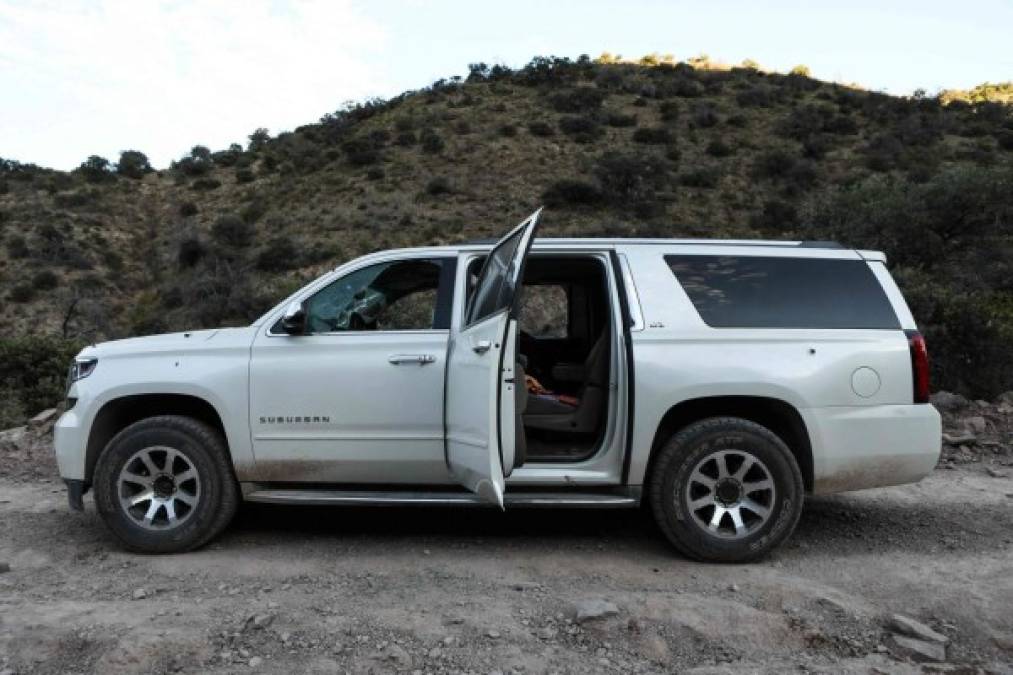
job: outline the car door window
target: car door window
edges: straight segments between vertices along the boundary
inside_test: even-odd
[[[433,328],[437,310],[442,260],[414,259],[379,263],[352,272],[331,283],[306,301],[307,334],[315,334],[354,331],[428,330]]]
[[[524,286],[521,298],[520,323],[521,330],[528,335],[539,338],[569,338],[569,313],[567,289],[561,284],[536,284]]]

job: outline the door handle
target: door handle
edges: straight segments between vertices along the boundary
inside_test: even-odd
[[[473,351],[478,354],[482,354],[488,351],[491,347],[491,341],[487,340],[479,340],[472,345]]]
[[[399,365],[405,363],[414,363],[419,365],[423,365],[433,363],[436,361],[436,356],[429,354],[396,354],[389,356],[388,361],[394,365]]]

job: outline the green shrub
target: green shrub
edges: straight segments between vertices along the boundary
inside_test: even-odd
[[[235,174],[237,184],[244,184],[252,182],[255,178],[254,174],[251,170],[247,168],[238,169]]]
[[[406,147],[414,145],[418,140],[415,132],[411,130],[406,130],[398,133],[395,139],[396,145]]]
[[[543,121],[533,121],[528,124],[528,129],[531,134],[538,137],[549,137],[555,135],[555,129],[549,124]]]
[[[774,148],[761,153],[754,159],[751,171],[753,177],[763,179],[779,178],[787,175],[795,165],[797,160],[795,156],[783,148]]]
[[[379,152],[375,144],[371,139],[359,137],[347,140],[342,143],[341,148],[345,154],[348,162],[353,166],[367,166],[379,161]]]
[[[28,258],[30,252],[25,237],[19,234],[12,234],[7,239],[6,243],[8,254],[12,259]]]
[[[575,141],[579,143],[591,143],[597,140],[602,134],[601,128],[596,121],[588,117],[578,116],[564,116],[559,119],[559,127],[561,131],[569,136]]]
[[[29,284],[23,282],[12,287],[8,296],[11,301],[17,303],[24,303],[29,302],[35,298],[35,289]]]
[[[660,106],[659,110],[662,121],[668,122],[672,122],[678,119],[680,114],[680,104],[676,101],[663,101]]]
[[[709,128],[717,125],[721,121],[713,106],[706,104],[697,104],[693,110],[691,120],[691,126],[701,128]]]
[[[646,153],[626,153],[611,151],[603,154],[595,160],[594,173],[601,187],[605,200],[613,205],[621,207],[625,205],[648,201],[655,201],[657,191],[668,181],[669,168],[665,161]]]
[[[433,129],[430,128],[423,131],[420,138],[421,147],[422,151],[428,154],[439,154],[445,149],[445,143],[442,137]]]
[[[367,180],[373,181],[382,180],[385,176],[385,172],[383,168],[374,166],[376,167],[371,167],[367,170],[366,175]]]
[[[26,335],[12,338],[0,338],[0,395],[5,399],[14,401],[17,405],[5,406],[6,410],[20,410],[26,417],[59,404],[64,395],[67,370],[72,360],[83,345],[77,341],[42,335]],[[0,415],[0,429],[24,423],[24,417],[19,418],[16,414],[5,418]]]
[[[565,179],[554,182],[541,196],[547,206],[593,206],[602,203],[604,199],[601,189],[597,186],[583,180],[571,179]]]
[[[211,191],[219,188],[222,184],[217,178],[203,177],[194,180],[191,185],[191,189],[202,191]]]
[[[134,179],[140,179],[153,170],[147,157],[144,153],[136,150],[126,150],[121,153],[119,161],[116,166],[116,172],[121,175]]]
[[[567,113],[584,113],[599,109],[605,97],[604,92],[594,87],[580,86],[556,92],[549,97],[550,104],[556,112]]]
[[[638,120],[636,115],[630,114],[625,114],[617,112],[610,112],[606,117],[606,124],[613,127],[633,127],[637,125]]]
[[[721,171],[719,167],[696,167],[681,174],[679,178],[681,184],[689,187],[711,189],[716,187],[721,177]]]
[[[734,153],[734,148],[726,144],[722,139],[718,138],[710,141],[706,147],[706,151],[708,155],[718,158],[728,157]]]
[[[251,223],[238,216],[229,214],[218,218],[212,226],[211,231],[212,238],[217,242],[222,245],[234,248],[245,248],[252,243],[255,233],[255,228]]]
[[[54,289],[59,285],[60,279],[55,273],[49,270],[42,270],[33,275],[31,284],[34,289],[40,291],[46,291]]]
[[[517,128],[515,125],[507,123],[509,124],[504,124],[499,127],[499,134],[504,137],[515,137],[517,133]]]
[[[114,178],[110,162],[106,159],[96,155],[92,155],[87,158],[75,171],[90,183],[100,183]]]
[[[259,252],[256,258],[255,264],[258,269],[269,272],[283,272],[298,267],[300,263],[300,252],[289,237],[277,236],[268,241],[266,245]]]
[[[633,134],[632,138],[634,142],[645,144],[669,144],[674,139],[671,133],[666,127],[643,127],[637,129]]]
[[[199,210],[196,204],[191,201],[183,201],[179,207],[179,212],[180,216],[185,218],[194,216],[198,214]]]
[[[426,193],[430,195],[435,196],[452,193],[453,191],[451,183],[449,179],[443,176],[436,176],[428,181],[425,188]]]
[[[180,242],[177,253],[177,261],[180,268],[194,268],[198,263],[206,254],[206,250],[202,242],[195,237],[191,237],[185,239]]]

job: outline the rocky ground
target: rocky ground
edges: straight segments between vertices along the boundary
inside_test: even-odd
[[[949,442],[938,470],[921,484],[809,499],[797,533],[778,553],[758,564],[734,566],[693,563],[673,553],[644,512],[518,511],[246,507],[222,539],[198,553],[160,557],[133,555],[120,550],[99,521],[89,500],[85,514],[69,512],[47,454],[45,421],[18,434],[0,433],[0,673],[131,672],[498,672],[893,673],[898,672],[1013,673],[1013,475],[1008,405],[941,400]]]

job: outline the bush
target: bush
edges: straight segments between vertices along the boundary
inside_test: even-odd
[[[238,184],[246,184],[254,181],[255,179],[254,173],[248,168],[244,168],[236,171],[235,177]]]
[[[680,184],[690,187],[709,189],[716,187],[721,177],[721,170],[717,167],[698,167],[680,174]]]
[[[440,175],[429,180],[426,185],[425,190],[427,194],[434,196],[452,193],[452,186],[450,180],[447,178]]]
[[[423,131],[420,138],[421,144],[421,149],[428,154],[439,154],[445,149],[445,142],[438,132],[430,128]]]
[[[55,273],[49,270],[43,270],[36,273],[32,279],[32,286],[35,290],[44,291],[55,289],[59,285],[60,279]]]
[[[734,153],[734,148],[724,143],[723,139],[715,139],[710,141],[706,147],[706,152],[711,156],[718,158],[728,157]]]
[[[543,121],[533,121],[528,124],[528,129],[531,134],[538,137],[550,137],[555,135],[555,129],[549,124]]]
[[[645,144],[669,144],[674,139],[671,133],[666,127],[645,127],[636,129],[632,137],[635,142]]]
[[[395,144],[402,147],[406,147],[411,146],[418,142],[418,138],[413,130],[400,131],[395,139]]]
[[[680,104],[676,101],[663,101],[659,108],[662,121],[668,122],[672,122],[678,119],[680,114]]]
[[[563,113],[583,113],[599,109],[605,97],[605,93],[594,87],[581,86],[562,90],[550,96],[549,101],[554,110]]]
[[[636,115],[630,114],[626,114],[615,112],[610,112],[606,118],[606,122],[609,126],[616,127],[633,127],[637,125],[638,120]]]
[[[499,127],[499,134],[504,137],[515,137],[517,133],[517,127],[512,124],[504,124]]]
[[[192,189],[203,191],[211,191],[219,188],[222,184],[218,179],[212,178],[196,178],[191,185]]]
[[[591,143],[598,139],[602,134],[601,128],[596,121],[588,117],[576,116],[565,116],[560,118],[559,123],[559,127],[561,131],[569,136],[575,141],[579,143]]]
[[[255,264],[258,269],[269,272],[282,272],[299,266],[300,252],[290,238],[282,236],[277,236],[268,241],[264,248],[260,250],[256,258]]]
[[[736,102],[743,107],[760,107],[764,108],[769,107],[775,102],[775,98],[770,88],[763,86],[752,86],[736,94]]]
[[[607,152],[597,158],[595,163],[594,172],[601,186],[604,197],[609,203],[617,206],[655,200],[656,191],[667,182],[669,173],[667,164],[662,160],[645,153],[635,153]]]
[[[245,248],[252,243],[255,233],[254,226],[238,216],[229,214],[218,218],[212,226],[211,231],[212,238],[219,244],[235,248]]]
[[[543,193],[542,197],[547,206],[592,206],[600,204],[605,200],[600,188],[586,181],[574,179],[563,179],[555,182]]]
[[[6,409],[18,409],[27,416],[59,404],[64,394],[67,367],[83,345],[76,341],[43,335],[27,335],[18,337],[0,339],[0,395],[17,403]],[[0,428],[23,424],[24,417],[0,417]]]
[[[136,179],[140,179],[153,170],[147,157],[144,153],[134,150],[126,150],[121,153],[119,161],[116,167],[116,172],[129,178]]]
[[[796,157],[784,149],[777,148],[761,152],[754,160],[751,172],[753,177],[763,179],[779,178],[788,174],[795,165]]]
[[[367,180],[373,181],[382,180],[385,176],[385,170],[381,167],[372,167],[367,170],[366,175]]]
[[[699,104],[694,108],[691,119],[691,126],[702,128],[709,128],[717,125],[720,120],[718,115],[712,106],[707,104]]]
[[[345,154],[348,161],[352,166],[367,166],[379,161],[379,152],[372,140],[367,138],[353,138],[342,143],[341,148]]]
[[[195,237],[190,237],[180,242],[177,254],[177,261],[180,268],[194,268],[206,254],[206,250],[202,242]]]
[[[35,295],[35,290],[30,284],[22,283],[12,287],[8,297],[12,302],[19,303],[25,303],[34,299]]]
[[[30,253],[25,237],[19,234],[12,234],[7,239],[6,245],[9,257],[13,259],[27,258]]]
[[[1013,151],[1013,130],[1002,130],[996,133],[996,138],[999,149],[1000,148],[1007,151]]]
[[[199,210],[196,204],[191,201],[185,201],[180,204],[179,209],[179,213],[182,218],[191,217],[198,214]]]
[[[779,235],[785,231],[794,227],[797,222],[797,209],[792,203],[778,199],[772,199],[765,202],[760,212],[753,215],[750,220],[750,225],[759,231]]]
[[[85,160],[75,171],[90,183],[100,183],[108,180],[114,177],[110,162],[106,159],[96,155],[92,155]]]

